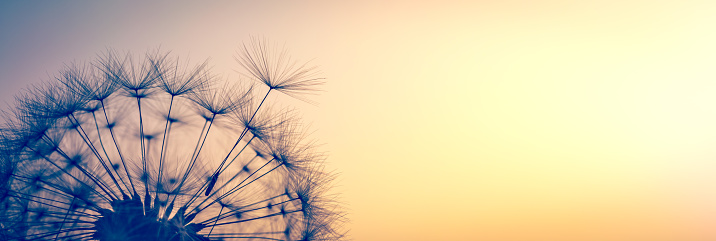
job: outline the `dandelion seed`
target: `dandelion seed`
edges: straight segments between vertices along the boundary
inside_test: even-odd
[[[250,42],[242,45],[235,58],[249,73],[251,77],[267,86],[272,90],[276,90],[293,97],[305,100],[301,95],[314,93],[318,90],[317,87],[323,84],[323,78],[317,77],[317,67],[313,66],[307,66],[307,63],[301,64],[296,61],[292,60],[287,51],[284,47],[272,46],[268,41],[264,39],[253,38]]]
[[[191,92],[202,92],[201,88],[207,87],[211,78],[207,68],[208,64],[208,60],[207,60],[191,69],[182,68],[179,60],[177,60],[172,63],[166,65],[162,63],[164,61],[152,60],[152,67],[154,72],[158,73],[159,84],[159,88],[172,96],[181,96]]]
[[[268,50],[261,42],[250,48],[244,47],[246,70],[270,88],[267,93],[254,96],[253,85],[237,83],[217,87],[207,62],[192,67],[171,57],[168,53],[152,52],[139,59],[109,50],[92,64],[69,64],[48,82],[33,86],[16,97],[15,109],[2,112],[4,121],[0,127],[0,240],[220,240],[243,239],[285,240],[339,240],[343,238],[341,224],[344,220],[338,205],[327,192],[332,176],[323,171],[321,164],[322,156],[307,141],[293,111],[277,111],[263,106],[267,96],[273,89],[293,96],[313,91],[320,78],[314,78],[315,69],[296,65],[282,52],[274,56],[260,53]]]

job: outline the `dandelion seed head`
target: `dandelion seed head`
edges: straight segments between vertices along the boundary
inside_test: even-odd
[[[227,240],[251,237],[270,240],[341,240],[340,218],[328,218],[342,215],[337,206],[324,197],[330,182],[321,168],[322,155],[304,137],[305,132],[293,110],[269,108],[265,98],[271,93],[257,93],[254,85],[242,79],[221,81],[212,73],[207,61],[191,66],[166,52],[152,51],[141,57],[108,49],[94,61],[68,64],[47,82],[32,86],[15,97],[14,109],[1,112],[4,120],[0,127],[0,214],[0,240]],[[242,64],[249,74],[274,90],[293,95],[312,92],[318,84],[314,68],[296,64],[283,52],[277,55],[262,54],[267,48],[260,43],[253,47],[245,46]],[[270,64],[271,68],[259,68],[251,64]]]

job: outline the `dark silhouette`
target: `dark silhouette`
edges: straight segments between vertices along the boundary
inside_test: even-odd
[[[291,60],[283,49],[274,48],[265,41],[255,39],[241,46],[236,59],[247,72],[245,76],[256,81],[220,80],[209,71],[207,62],[192,66],[159,51],[151,52],[140,58],[110,50],[88,64],[69,64],[52,80],[32,87],[15,97],[15,109],[3,112],[4,123],[0,133],[0,240],[341,240],[344,234],[341,228],[344,218],[333,195],[327,194],[333,175],[323,170],[322,157],[305,138],[304,132],[292,110],[272,111],[266,98],[275,92],[302,99],[316,91],[323,79],[315,77],[315,69]]]

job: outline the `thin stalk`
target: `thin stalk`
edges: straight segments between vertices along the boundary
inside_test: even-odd
[[[97,132],[100,145],[106,157],[108,162],[112,164],[111,159],[108,155],[107,151],[103,143],[101,134],[95,112],[92,112],[92,114],[95,125]],[[116,169],[112,168],[117,175],[117,176],[127,190],[129,190],[129,188],[126,184],[126,183]],[[120,187],[120,191],[122,191],[123,198],[125,199],[129,198],[127,197]]]
[[[228,192],[226,194],[222,195],[222,198],[228,195],[232,194],[246,186],[250,184],[268,174],[279,167],[283,165],[283,163],[282,163],[278,165],[260,176],[251,181],[247,183],[242,186],[238,186],[233,188]]]
[[[171,95],[171,96],[168,113],[167,115],[167,119],[165,123],[165,128],[163,132],[162,141],[160,152],[159,165],[159,172],[157,182],[157,188],[160,182],[161,182],[163,173],[164,153],[167,133],[169,129],[170,121],[171,117],[171,113],[173,105],[173,101],[175,97],[175,95]]]
[[[221,169],[225,163],[227,159],[231,156],[231,154],[236,147],[240,142],[248,131],[248,127],[265,101],[266,99],[273,89],[274,88],[270,88],[267,92],[247,123],[246,126],[233,146],[222,161],[220,165],[215,172],[211,179],[206,181],[202,184],[202,187],[197,190],[197,194],[193,195],[195,196],[202,191],[205,186],[207,186],[208,183],[213,180],[218,180],[218,174]]]
[[[235,235],[233,236],[244,235],[253,235],[270,234],[282,234],[285,232],[281,231],[276,231],[272,232],[265,232],[247,233],[227,233],[215,234],[215,236],[223,237],[226,236]]]
[[[81,228],[66,229],[63,231],[53,231],[44,233],[34,234],[29,235],[27,236],[37,236],[36,237],[29,239],[30,240],[35,240],[50,236],[59,233],[66,232],[70,232],[84,230],[92,230],[95,228],[91,227],[83,227]],[[39,236],[38,236],[35,235],[41,235]]]
[[[71,122],[74,121],[74,123],[77,127],[75,129],[80,136],[88,147],[89,147],[92,152],[97,158],[100,163],[113,181],[121,193],[124,198],[127,195],[123,191],[119,184],[107,165],[102,158],[94,145],[87,134],[84,130],[77,118],[72,113],[68,118]]]
[[[204,188],[204,187],[208,185],[207,190],[206,188],[205,196],[209,196],[209,193],[211,193],[212,189],[218,180],[218,175],[219,175],[228,168],[245,149],[255,137],[254,135],[246,144],[234,157],[226,166],[225,168],[220,170],[218,173],[214,173],[212,176],[211,182],[206,182],[200,187],[187,204],[190,204],[195,198],[199,196],[199,194]],[[225,184],[221,186],[223,187],[227,184]],[[231,179],[232,181],[235,177]],[[253,157],[252,160],[253,162]]]
[[[38,203],[52,207],[63,210],[66,210],[82,214],[86,215],[90,215],[91,214],[82,213],[84,212],[72,211],[71,209],[58,206],[46,203],[40,202],[31,198],[24,197],[20,196],[17,196],[13,195],[12,197],[23,199],[34,202]],[[35,196],[24,194],[23,195],[35,197]],[[63,204],[65,204],[64,202]]]
[[[63,219],[59,229],[60,232],[58,232],[54,240],[57,240],[59,238],[59,234],[60,234],[62,230],[64,225],[64,221],[66,220],[68,215],[71,210],[68,209],[67,213]],[[70,207],[71,208],[74,203],[74,202],[76,198],[73,198],[71,202]]]
[[[49,203],[44,202],[42,202],[37,200],[27,199],[38,203],[47,205],[51,205],[50,203],[58,203],[62,204],[71,205],[71,203],[68,203],[60,201],[33,195],[31,194],[23,193],[7,189],[8,193],[15,193],[13,194],[9,194],[9,195],[14,197],[23,198],[19,195],[25,196],[29,196],[28,197],[40,199],[45,201],[49,201]]]
[[[110,126],[109,128],[111,136],[121,160],[122,163],[126,173],[134,194],[136,195],[137,193],[134,185],[133,184],[132,177],[127,167],[121,151],[118,143],[115,137],[113,129],[113,126]],[[107,113],[104,102],[104,100],[101,100],[100,102],[102,106],[103,111],[108,127],[110,124],[108,118]]]
[[[146,153],[143,126],[142,110],[141,105],[141,98],[137,97],[137,103],[139,114],[139,124],[140,140],[141,152],[143,176],[147,174],[147,170],[146,157],[145,158]],[[148,183],[147,185],[148,180],[143,180],[145,187],[145,193],[148,194],[149,192],[148,187]],[[139,90],[134,90],[138,97],[139,96],[138,91]]]
[[[106,185],[88,171],[84,169],[80,164],[75,167],[79,170],[92,181],[113,200],[116,200],[115,196],[114,198],[114,193],[111,193],[104,188],[110,189]],[[71,161],[71,158],[60,148],[58,146],[56,152],[59,154],[68,161]],[[53,163],[57,167],[61,169],[63,168],[58,167],[60,166]],[[76,180],[80,182],[82,182],[77,179]],[[46,158],[46,160],[50,160],[48,159]]]
[[[200,205],[204,203],[209,198],[218,192],[218,190],[220,190],[222,189],[232,181],[239,176],[242,172],[241,171],[237,173],[234,176],[224,183],[221,187],[217,188],[215,192],[214,192],[210,195],[206,195],[205,200],[200,203],[197,207],[195,207],[194,211],[198,209]],[[198,196],[195,194],[189,201],[186,205],[187,206],[191,205],[196,199]],[[258,154],[251,159],[249,161],[246,165],[248,165],[252,163],[258,156]]]
[[[268,205],[263,207],[255,208],[254,209],[242,210],[236,209],[238,210],[233,210],[222,215],[221,213],[217,216],[215,216],[211,218],[201,222],[198,223],[200,224],[207,224],[214,220],[214,224],[216,224],[216,221],[225,219],[232,216],[236,213],[246,213],[250,212],[264,209],[268,209]],[[298,200],[298,198],[292,198],[287,200],[273,204],[274,205],[279,205],[293,201]],[[274,198],[270,198],[265,200],[263,201],[265,201],[273,199]],[[244,206],[247,207],[252,205],[247,205],[249,206]]]
[[[79,179],[68,172],[47,157],[46,156],[42,156],[42,158],[57,168],[61,171],[74,179],[78,182],[83,184],[88,187],[95,192],[101,197],[108,201],[111,201],[104,196],[96,190],[91,187],[87,184],[79,180]],[[64,157],[69,160],[69,159],[58,147],[58,153],[59,153]],[[85,169],[80,169],[82,172],[84,174],[94,181],[94,180],[91,175],[89,175],[83,171]],[[102,189],[106,193],[109,198],[112,198],[112,200],[115,200],[114,197],[109,194],[106,190]],[[32,147],[26,147],[29,149],[34,152],[38,154],[40,154],[40,152],[31,148]],[[99,185],[96,181],[95,184]],[[101,185],[100,188],[102,188]]]
[[[204,126],[206,127],[206,133],[204,133],[204,128],[202,128],[202,132],[200,136],[191,159],[190,163],[185,172],[180,183],[176,188],[177,192],[174,196],[172,200],[172,204],[174,203],[179,192],[185,183],[188,176],[196,162],[200,153],[201,149],[202,149],[209,132],[212,126],[214,118],[215,118],[216,114],[212,114],[211,118],[205,122]],[[202,137],[203,134],[203,139]]]
[[[269,90],[263,98],[257,108],[254,112],[246,125],[247,125],[244,129],[235,143],[229,152],[226,156],[222,161],[219,167],[215,173],[219,173],[218,172],[223,166],[226,161],[230,156],[233,151],[243,138],[246,134],[248,131],[248,126],[252,121],[270,93],[273,89],[269,89]]]
[[[263,216],[249,219],[235,221],[220,223],[214,225],[214,226],[218,226],[230,224],[239,223],[257,220],[259,219],[271,217],[281,215],[289,214],[291,213],[303,211],[304,210],[298,209],[300,210],[295,210],[291,211],[283,212],[276,213]]]
[[[267,165],[272,161],[275,159],[272,159],[253,172],[247,177],[238,184],[228,192],[224,194],[223,194],[215,200],[213,201],[203,208],[202,207],[199,211],[203,210],[217,202],[222,199],[233,193],[238,186],[242,184],[252,176]],[[208,198],[212,196],[217,193],[220,189],[217,189],[217,191],[215,191],[210,195],[205,198],[205,200],[198,204],[197,207],[199,206],[208,200]]]
[[[216,227],[212,225],[212,227],[206,237],[207,237],[207,240],[211,234],[212,233],[214,228]],[[220,211],[218,215],[221,216],[221,214],[224,208],[224,207],[222,204]],[[214,223],[214,225],[218,222],[218,218]]]
[[[225,239],[259,239],[277,241],[284,241],[284,239],[272,238],[256,236],[230,236],[226,235],[228,236],[219,236],[220,238]]]
[[[40,186],[45,190],[51,192],[55,194],[61,195],[68,198],[72,196],[62,191],[63,190],[55,185],[56,184],[46,182],[46,181],[39,180],[39,183],[40,182],[48,186],[53,188],[54,189],[50,189],[44,186]],[[16,179],[18,180],[29,184],[31,182],[21,179],[27,179],[29,180],[31,178],[15,175],[17,174],[9,174],[11,175],[18,178],[22,178],[20,179]],[[10,192],[15,192],[9,189],[4,189]],[[60,201],[53,200],[52,201],[58,202]],[[98,208],[100,208],[97,206],[93,206]],[[23,194],[26,195],[30,195],[28,194]]]

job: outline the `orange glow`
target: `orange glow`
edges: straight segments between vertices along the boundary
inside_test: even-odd
[[[11,65],[10,57],[2,57],[3,86],[20,77],[34,81],[72,58],[85,59],[107,46],[141,51],[158,45],[199,60],[210,56],[217,72],[239,69],[232,57],[237,45],[253,34],[285,42],[295,56],[319,65],[328,82],[324,94],[314,98],[320,106],[302,105],[329,157],[329,166],[341,173],[339,191],[348,206],[352,239],[368,241],[425,240],[557,241],[663,241],[716,240],[716,74],[715,3],[703,1],[552,1],[479,1],[451,2],[393,1],[269,2],[258,4],[212,3],[189,5],[95,6],[62,23],[97,21],[100,27],[84,24],[68,33],[56,33],[42,25],[25,23],[39,33],[51,33],[56,43],[25,32],[19,37],[3,37],[3,50],[16,55],[19,66]],[[26,46],[17,38],[32,38],[36,46]],[[127,10],[126,15],[116,13],[112,8]],[[6,102],[12,92],[2,92]]]

